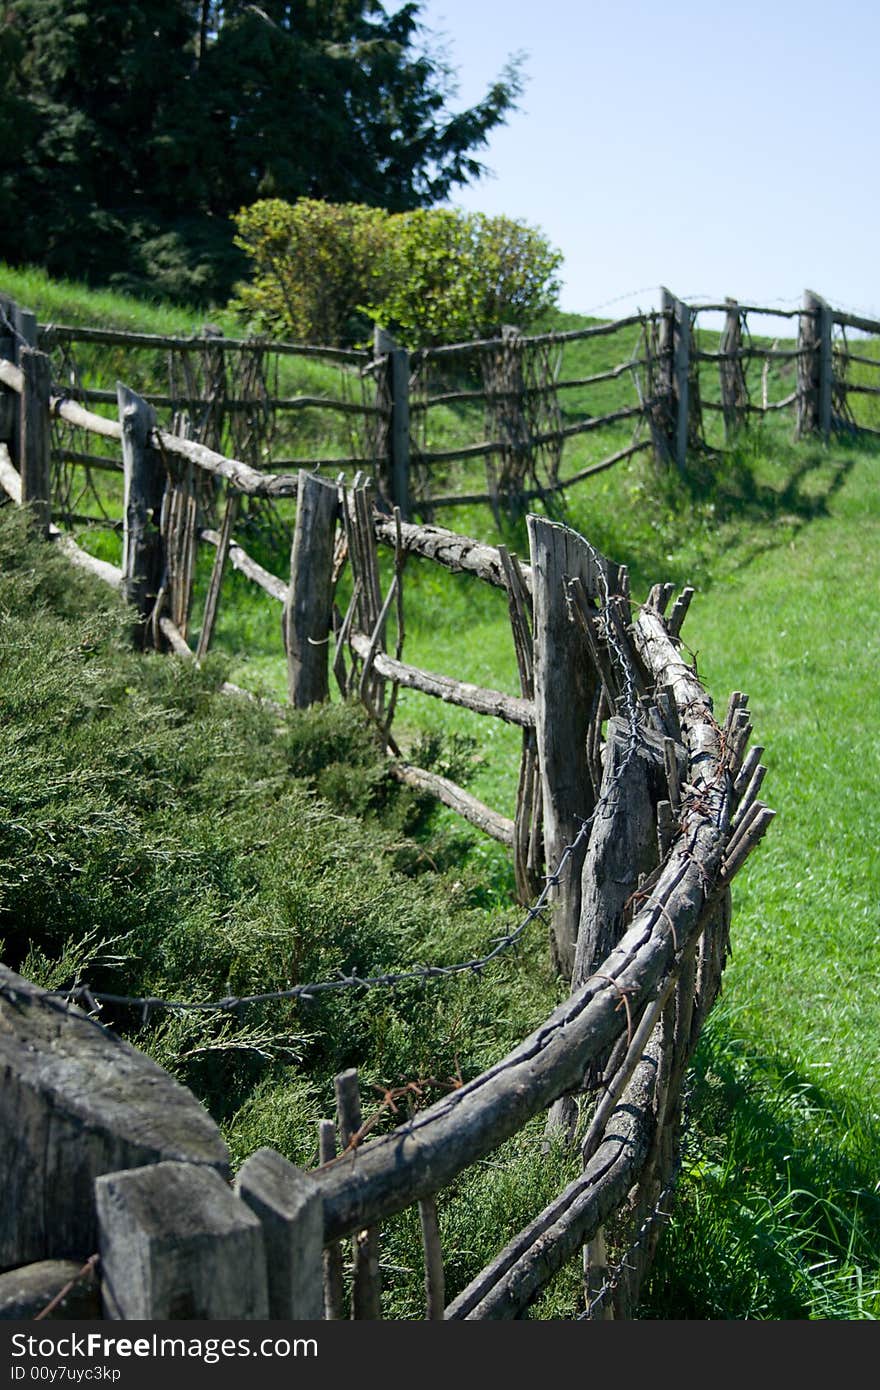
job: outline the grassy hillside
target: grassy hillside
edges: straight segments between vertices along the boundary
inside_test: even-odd
[[[700,1318],[870,1318],[880,1316],[880,1092],[875,1061],[880,1051],[880,895],[876,673],[880,630],[875,603],[880,453],[871,443],[793,444],[790,421],[777,418],[742,435],[735,447],[692,457],[686,479],[659,475],[646,453],[571,490],[561,515],[613,558],[629,563],[636,599],[658,578],[694,584],[698,591],[683,633],[719,707],[734,687],[750,693],[756,739],[766,747],[766,798],[779,812],[766,840],[735,884],[732,964],[693,1069],[686,1166],[642,1316]],[[398,803],[350,730],[341,741],[358,774],[307,761],[304,796],[333,793],[335,816],[355,805],[401,840],[404,879],[424,895],[464,883],[468,927],[447,926],[455,943],[465,930],[478,936],[511,888],[507,856],[440,815]],[[430,668],[516,692],[515,664],[502,595],[411,560],[406,572],[406,658]],[[512,810],[520,746],[516,731],[402,691],[398,719],[401,739],[456,775],[469,770],[471,789],[501,810]],[[438,1065],[453,1066],[458,1045],[475,1029],[464,1066],[479,1066],[493,1030],[510,1037],[553,994],[539,941],[503,973],[491,1006],[477,999],[428,1009],[428,1036],[437,1038]],[[277,606],[232,574],[219,609],[215,662],[242,684],[279,693],[285,689]],[[529,1185],[544,1183],[540,1164],[528,1163],[529,1135],[521,1151],[492,1164],[493,1181],[468,1188],[443,1238],[453,1252],[453,1282],[478,1253],[477,1216],[504,1227],[504,1207],[524,1211]],[[362,1022],[370,1077],[422,1064],[407,1048],[407,1018],[393,1013]],[[267,1141],[284,1147],[278,1106],[260,1087],[228,1120],[237,1145]],[[437,518],[456,529],[526,551],[524,524],[509,520],[500,535],[487,509],[460,508]],[[73,301],[65,290],[68,320],[116,322],[140,306]],[[587,375],[621,359],[602,340],[581,346],[566,371]],[[573,1270],[538,1311],[545,1316],[572,1316],[578,1307],[578,1274]],[[261,763],[251,775],[244,743],[237,743],[236,806],[246,783],[274,786],[278,766]],[[162,683],[195,682],[173,717],[178,728],[209,699],[201,678],[163,675]],[[389,961],[417,939],[392,935],[381,914],[369,949]],[[575,443],[563,462],[571,472],[615,446],[588,434]],[[61,724],[76,692],[60,685],[46,710]],[[287,564],[254,534],[245,542],[281,575]],[[2,285],[45,317],[65,317],[7,280]],[[352,867],[354,897],[364,861],[352,849],[341,856]],[[265,737],[261,760],[289,746],[291,734],[279,740]],[[408,1237],[403,1222],[391,1241],[402,1265]],[[327,1113],[328,1056],[315,1113]],[[170,1034],[163,1062],[188,1051]],[[468,423],[462,415],[442,426],[449,440]],[[100,535],[87,541],[105,554],[117,538]],[[611,383],[605,403],[612,409],[625,387]]]

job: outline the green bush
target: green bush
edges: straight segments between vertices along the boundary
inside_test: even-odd
[[[392,271],[386,296],[370,308],[374,317],[412,347],[498,335],[503,324],[511,323],[525,329],[555,302],[559,287],[556,273],[563,258],[537,229],[510,218],[444,209],[429,209],[395,215],[391,220],[393,231]]]
[[[250,315],[261,328],[306,341],[335,345],[363,336],[367,322],[358,307],[384,295],[388,240],[388,217],[382,210],[358,204],[335,204],[303,198],[293,204],[277,199],[263,199],[237,213],[235,244],[250,256],[255,271],[252,283],[238,285],[234,307]]]
[[[260,327],[308,341],[331,344],[363,340],[374,319],[412,347],[497,335],[505,322],[527,327],[553,304],[560,286],[556,274],[563,258],[538,230],[514,219],[438,208],[395,214],[357,204],[334,205],[306,198],[292,204],[269,198],[238,212],[236,244],[253,260],[254,280],[238,286],[234,307],[250,315]]]

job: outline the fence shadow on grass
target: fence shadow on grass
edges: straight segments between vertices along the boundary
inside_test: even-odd
[[[675,1212],[647,1286],[640,1317],[771,1319],[877,1316],[880,1311],[880,1198],[876,1185],[876,1157],[880,1140],[877,1120],[847,1104],[780,1052],[758,1052],[731,1033],[723,1015],[712,1019],[695,1057],[691,1106],[696,1144],[687,1158]],[[712,1222],[693,1219],[700,1209],[713,1212]]]

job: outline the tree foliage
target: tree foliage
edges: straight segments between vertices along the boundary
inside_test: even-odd
[[[559,284],[556,273],[563,259],[538,229],[511,218],[437,208],[390,214],[362,205],[337,205],[302,198],[293,205],[274,199],[262,200],[236,214],[236,244],[250,256],[254,278],[238,286],[236,303],[250,313],[258,327],[312,342],[337,343],[361,338],[375,319],[411,347],[497,334],[506,322],[526,327],[555,302]]]
[[[263,0],[262,5],[189,0],[9,0],[0,10],[0,197],[0,255],[12,263],[40,262],[54,273],[206,301],[225,297],[243,264],[232,243],[231,213],[264,198],[346,200],[399,212],[431,204],[483,172],[477,154],[511,109],[521,87],[517,60],[509,63],[479,104],[460,112],[450,108],[455,86],[448,65],[426,47],[418,0],[389,13],[379,0]]]

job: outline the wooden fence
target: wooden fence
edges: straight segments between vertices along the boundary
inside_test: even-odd
[[[37,324],[33,316],[0,295],[0,347],[12,361],[27,346],[50,352],[55,393],[67,403],[101,407],[116,402],[115,386],[83,384],[82,352],[96,353],[167,418],[169,430],[265,472],[321,471],[327,476],[369,475],[380,501],[428,521],[438,509],[466,503],[489,503],[496,512],[564,491],[640,452],[650,449],[659,465],[684,469],[688,449],[723,447],[748,420],[789,410],[800,436],[845,430],[877,435],[880,425],[877,338],[880,322],[839,311],[808,290],[799,309],[777,309],[726,301],[692,307],[663,288],[660,310],[574,330],[527,336],[510,327],[499,338],[407,352],[377,328],[372,353],[253,339],[227,339],[210,330],[191,338]],[[105,520],[92,475],[115,466],[105,451],[86,446],[74,412],[54,415],[51,463],[56,514],[72,521]],[[613,442],[607,453],[571,468],[566,457],[573,440],[595,434]],[[797,346],[751,335],[757,319],[797,321]],[[335,388],[323,374],[310,395],[284,385],[292,361],[300,371],[333,366]],[[566,370],[567,355],[586,345],[603,353],[599,371]],[[725,315],[716,348],[701,346],[700,315]],[[142,385],[166,370],[169,390],[160,395]],[[855,331],[870,341],[847,338]]]
[[[658,583],[641,606],[631,602],[626,569],[607,560],[574,531],[537,515],[528,517],[529,562],[437,527],[412,524],[374,508],[365,482],[349,487],[306,473],[274,476],[157,427],[152,407],[123,385],[118,388],[119,419],[109,421],[54,393],[47,357],[22,345],[16,361],[0,360],[0,379],[7,391],[6,440],[0,444],[0,484],[71,557],[125,591],[140,616],[140,639],[197,661],[207,650],[227,560],[282,603],[291,705],[303,707],[327,697],[332,672],[346,696],[360,698],[380,733],[396,776],[429,789],[512,850],[519,896],[531,921],[550,906],[552,959],[570,986],[570,996],[505,1058],[381,1137],[369,1138],[352,1072],[337,1077],[337,1117],[320,1125],[320,1166],[305,1174],[268,1149],[250,1156],[229,1189],[225,1154],[213,1124],[182,1088],[63,999],[47,996],[7,972],[0,980],[3,1172],[16,1199],[0,1256],[0,1307],[35,1307],[51,1276],[98,1270],[106,1317],[344,1317],[340,1242],[351,1242],[351,1316],[380,1317],[380,1224],[417,1204],[425,1245],[426,1317],[516,1318],[582,1247],[587,1253],[590,1316],[631,1316],[679,1160],[683,1076],[719,987],[730,927],[730,883],[773,817],[758,797],[764,774],[758,746],[746,753],[751,728],[745,695],[735,691],[723,722],[682,652],[680,632],[693,592]],[[451,1299],[446,1299],[437,1212],[456,1179],[540,1114],[568,1133],[579,1111],[582,1172]],[[519,695],[480,688],[404,662],[404,568],[414,554],[492,585],[506,595],[520,679]],[[404,762],[394,739],[395,692],[404,685],[523,729],[516,813],[508,819],[448,780]],[[49,421],[57,414],[119,445],[125,488],[123,562],[119,569],[89,557],[51,523]],[[296,496],[290,582],[285,586],[231,541],[240,496]],[[200,538],[217,548],[199,644],[193,652],[186,635],[196,545]],[[219,531],[200,526],[198,476],[204,472],[221,488]],[[351,566],[351,600],[344,615],[334,609],[335,586],[345,563]],[[377,547],[391,547],[395,561],[383,595]],[[628,1257],[609,1268],[605,1228]]]

